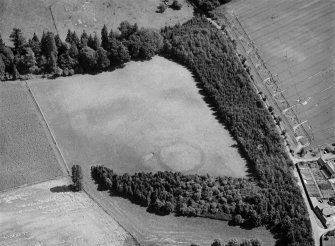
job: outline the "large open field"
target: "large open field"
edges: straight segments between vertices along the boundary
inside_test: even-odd
[[[127,0],[106,0],[102,1],[98,0],[29,0],[29,4],[21,0],[0,0],[0,31],[7,42],[10,33],[14,27],[21,28],[28,38],[35,32],[40,36],[44,30],[59,32],[60,36],[64,39],[68,29],[75,30],[80,34],[84,30],[90,33],[97,32],[100,36],[101,28],[105,24],[110,28],[116,29],[121,21],[126,20],[132,23],[138,23],[139,26],[158,28],[168,25],[172,25],[184,22],[193,17],[193,8],[184,0],[179,1],[183,4],[182,10],[176,11],[168,8],[163,14],[156,13],[157,7],[161,1],[159,0],[143,0],[139,1]],[[55,22],[53,22],[51,12],[52,11]]]
[[[160,57],[155,57],[149,62],[130,62],[125,68],[109,73],[104,73],[94,76],[87,75],[53,80],[42,80],[28,81],[29,85],[47,120],[54,136],[68,165],[79,164],[83,166],[85,177],[85,186],[88,193],[104,207],[128,230],[144,245],[188,245],[192,242],[197,242],[202,245],[210,245],[214,238],[227,239],[233,237],[261,238],[268,245],[274,245],[274,240],[271,234],[263,228],[247,231],[240,228],[226,226],[227,222],[206,219],[169,216],[159,216],[147,213],[144,208],[132,204],[127,200],[117,197],[111,197],[104,192],[97,192],[96,188],[89,176],[89,167],[94,164],[103,164],[119,173],[128,172],[170,170],[188,173],[208,173],[212,175],[227,175],[241,178],[247,174],[246,162],[239,154],[234,141],[227,130],[218,122],[209,107],[203,100],[189,71],[179,65]]]
[[[243,177],[246,173],[246,162],[240,156],[233,140],[227,130],[216,120],[211,111],[200,95],[190,72],[181,66],[160,57],[156,57],[149,62],[131,62],[125,68],[109,73],[104,73],[94,76],[87,75],[53,80],[44,80],[28,81],[29,85],[49,124],[59,146],[68,164],[81,164],[88,167],[94,164],[102,164],[108,166],[119,173],[129,172],[169,170],[216,175],[224,175],[238,177]]]
[[[127,245],[129,235],[111,218],[92,201],[89,198],[85,193],[79,193],[67,192],[65,188],[69,183],[67,179],[63,179],[50,181],[12,191],[6,193],[0,194],[0,245],[9,245],[13,246],[26,245],[88,245],[104,245],[108,246]]]
[[[63,174],[60,166],[57,160],[57,153],[51,144],[47,129],[46,129],[43,121],[39,116],[37,109],[24,83],[16,82],[12,83],[0,84],[0,171],[0,191],[26,184],[37,182],[56,177]]]
[[[334,36],[335,28],[334,1],[328,0],[304,0],[296,1],[286,0],[282,1],[268,0],[235,0],[222,7],[217,11],[230,14],[233,27],[251,57],[256,57],[254,50],[258,49],[258,53],[273,76],[276,82],[269,80],[264,81],[270,90],[273,97],[277,102],[296,131],[297,135],[301,135],[308,139],[311,147],[329,143],[335,142],[335,123],[334,96],[335,92],[334,77],[335,59]],[[292,108],[285,110],[287,103],[282,99],[281,94],[285,97]],[[258,68],[262,70],[261,62],[254,59]],[[243,29],[250,38],[251,43],[243,33]],[[298,126],[299,121],[302,125]]]

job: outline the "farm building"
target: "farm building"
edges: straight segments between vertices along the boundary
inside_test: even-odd
[[[325,152],[329,153],[333,153],[334,151],[334,149],[332,147],[328,146],[325,147]]]
[[[321,156],[318,160],[318,164],[322,167],[320,168],[324,168],[328,174],[329,174],[330,178],[334,178],[335,176],[335,171],[334,164],[335,164],[334,160],[327,160],[329,161],[324,160]]]
[[[327,207],[323,209],[322,212],[324,216],[329,217],[335,214],[335,207]]]
[[[328,225],[327,221],[323,215],[322,211],[321,210],[318,206],[315,206],[314,209],[314,211],[317,216],[325,228],[329,227],[328,226]]]
[[[327,164],[326,163],[326,162],[321,156],[317,161],[320,166],[322,167]]]
[[[326,162],[325,166],[324,166],[330,176],[330,178],[334,178],[335,176],[335,171],[333,163],[327,162]]]

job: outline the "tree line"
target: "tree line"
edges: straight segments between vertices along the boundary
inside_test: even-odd
[[[246,179],[240,178],[203,176],[195,174],[193,175],[184,175],[181,173],[166,172],[148,173],[141,173],[117,175],[111,170],[102,166],[93,166],[91,169],[92,178],[103,187],[121,196],[128,198],[136,203],[146,207],[148,211],[162,215],[173,213],[184,216],[197,216],[228,220],[237,225],[244,225],[250,227],[258,226],[258,219],[257,215],[258,203],[261,198],[262,194],[257,187]]]
[[[22,31],[18,28],[13,28],[10,38],[13,44],[13,48],[6,46],[2,39],[0,33],[0,78],[5,79],[11,78],[15,80],[28,74],[52,74],[58,76],[67,76],[79,73],[95,73],[116,68],[131,60],[145,60],[149,59],[158,53],[163,46],[163,38],[158,30],[143,28],[138,28],[137,24],[131,24],[126,21],[122,21],[119,26],[118,31],[108,30],[106,26],[101,29],[101,39],[96,34],[88,34],[84,31],[79,37],[75,31],[68,30],[65,42],[57,35],[52,32],[43,32],[41,39],[35,34],[27,41]]]
[[[236,239],[231,239],[225,244],[220,241],[221,240],[216,239],[211,245],[212,246],[261,246],[263,245],[262,241],[256,238],[257,239],[243,239],[242,242],[240,242]],[[191,244],[191,246],[199,246],[196,244]]]

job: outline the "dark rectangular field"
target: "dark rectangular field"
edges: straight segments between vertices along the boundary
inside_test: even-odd
[[[43,126],[43,122],[24,83],[19,82],[17,83],[4,83],[0,84],[0,168],[0,191],[20,186],[21,185],[34,183],[61,176],[62,172],[49,138],[46,131]]]

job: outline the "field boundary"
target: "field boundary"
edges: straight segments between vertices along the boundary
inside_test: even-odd
[[[293,132],[295,137],[296,131],[287,118],[284,112],[284,110],[290,110],[295,120],[296,125],[300,126],[304,136],[308,139],[309,143],[311,143],[312,139],[306,130],[301,121],[293,110],[293,106],[290,105],[287,100],[282,91],[279,87],[276,80],[272,74],[267,67],[263,59],[259,54],[258,49],[248,35],[243,27],[236,14],[232,12],[233,19],[235,19],[237,24],[242,31],[242,35],[246,38],[248,43],[247,45],[251,47],[251,52],[254,53],[256,59],[263,68],[259,70],[264,70],[267,76],[264,80],[256,67],[256,71],[260,78],[262,78],[264,82],[264,87],[269,93],[273,101],[279,109],[287,124]],[[279,94],[282,100],[281,102],[285,104],[285,108],[283,110],[277,102],[277,100],[279,101],[281,100],[274,98]],[[253,60],[249,55],[241,41],[244,41],[238,38],[238,40],[243,47],[246,53],[250,60],[255,67]],[[230,28],[235,26],[237,30],[236,25],[230,24],[234,21],[229,21],[225,15],[224,17],[230,25]],[[271,92],[267,84],[271,85],[269,84],[273,85],[274,94],[273,96]],[[233,32],[237,35],[235,31]]]
[[[70,170],[68,165],[66,162],[64,157],[59,148],[56,140],[50,128],[42,111],[30,88],[27,82],[25,80],[25,85],[28,91],[30,96],[32,99],[39,114],[40,114],[49,134],[54,145],[55,152],[56,151],[60,158],[56,158],[61,160],[61,164],[60,164],[63,168],[64,171],[64,167],[68,175],[70,175]]]
[[[297,135],[294,130],[292,126],[285,115],[283,113],[281,107],[280,107],[270,91],[270,89],[266,86],[264,81],[268,79],[274,81],[272,74],[267,69],[268,75],[269,77],[264,79],[257,69],[257,65],[255,65],[253,60],[252,60],[248,54],[248,52],[244,45],[242,43],[240,38],[238,38],[238,34],[236,32],[233,28],[234,24],[232,24],[230,20],[226,17],[226,14],[224,14],[223,17],[224,20],[230,30],[230,33],[228,30],[228,34],[233,36],[242,49],[242,51],[244,54],[246,58],[251,65],[255,75],[257,76],[260,83],[258,83],[255,81],[251,80],[251,81],[259,92],[264,91],[267,96],[268,100],[271,100],[272,104],[277,107],[277,112],[285,122],[285,126],[286,124],[289,132],[290,132],[291,138],[291,139],[297,147],[298,143],[296,139]],[[247,35],[241,25],[241,27],[244,33],[243,35],[246,36],[249,41],[249,43],[253,43]],[[257,49],[253,48],[252,49],[253,51],[257,51]],[[260,58],[260,57],[257,52],[256,56]],[[215,21],[211,19],[212,22],[216,22]],[[288,101],[285,100],[289,106]],[[261,63],[263,66],[262,61],[264,60],[261,60]],[[265,70],[266,68],[264,64]],[[220,26],[219,24],[216,25]],[[264,84],[261,83],[264,82]],[[263,88],[263,90],[260,89]],[[237,48],[236,51],[237,53]]]
[[[284,114],[281,108],[276,101],[275,96],[271,93],[269,88],[265,84],[266,79],[263,79],[258,70],[252,59],[249,57],[247,49],[244,46],[241,41],[238,37],[238,35],[233,28],[234,24],[225,16],[230,14],[227,13],[222,16],[229,29],[226,33],[223,30],[221,25],[216,22],[216,21],[209,17],[191,1],[189,0],[188,1],[194,8],[199,10],[203,14],[204,14],[209,22],[216,28],[223,31],[221,32],[227,35],[233,40],[237,40],[237,42],[241,47],[245,57],[252,66],[252,69],[260,81],[261,86],[262,85],[261,81],[263,81],[266,94],[268,99],[272,101],[272,104],[276,106],[278,112],[281,117],[285,122],[290,133],[290,138],[297,148],[299,144],[296,138],[298,136],[287,118]],[[252,45],[252,51],[255,51],[257,58],[259,58],[261,63],[268,73],[270,82],[271,80],[275,85],[279,89],[278,85],[276,84],[272,74],[266,67],[263,60],[258,53],[256,48]],[[261,92],[259,84],[252,79],[249,79],[254,86],[257,92]],[[298,122],[297,124],[300,124],[299,120],[290,106],[286,99],[283,95],[281,91],[277,94],[281,94],[288,106],[293,113]],[[249,44],[253,44],[249,37],[243,28],[239,21],[238,22],[245,35],[249,41]],[[309,144],[311,141],[309,135],[303,127],[303,125],[299,125],[302,127],[308,138]],[[234,49],[237,56],[239,53],[237,48]],[[282,130],[280,126],[279,124],[279,129]],[[236,15],[233,16],[237,19]],[[264,102],[266,105],[268,103]]]
[[[51,14],[52,20],[53,23],[56,31],[59,36],[59,31],[58,31],[56,23],[54,17],[52,9],[52,5],[50,5],[49,8]]]
[[[256,93],[258,94],[262,91],[259,87],[257,83],[251,78],[251,75],[248,75],[250,81],[254,87]],[[246,58],[252,66],[252,70],[254,70],[259,79],[262,80],[262,78],[258,72],[256,67],[252,61],[249,57],[250,56],[246,56]],[[216,23],[213,19],[207,17],[207,20],[216,28],[220,30],[222,30],[220,25]],[[291,134],[292,134],[290,138],[297,147],[298,143],[295,137],[291,137],[295,135],[293,128],[288,130],[292,130]],[[230,28],[231,31],[226,30],[226,32],[222,31],[222,33],[230,38],[230,39],[235,40],[232,38],[232,34],[229,33],[233,30]],[[278,134],[281,135],[283,130],[279,123],[276,128],[278,130]],[[236,48],[235,50],[235,54],[237,57],[241,55]],[[243,50],[246,55],[246,50],[244,46],[243,45],[239,43]],[[275,100],[274,101],[281,116],[281,112],[279,107]],[[269,107],[269,102],[268,104],[265,100],[264,103],[267,108]],[[268,93],[271,95],[271,94],[267,87],[264,88],[266,88]],[[287,118],[283,116],[282,117],[285,121],[286,119]],[[241,63],[240,59],[237,60]],[[227,22],[229,26],[228,20],[225,22]],[[261,94],[260,96],[259,94],[260,98],[262,98]],[[235,36],[237,35],[234,32]],[[240,65],[243,67],[243,64]]]
[[[52,139],[52,144],[53,144],[61,159],[62,165],[64,169],[64,166],[66,170],[68,175],[66,176],[71,176],[71,173],[68,165],[64,157],[52,132],[40,107],[31,90],[27,82],[25,80],[25,84],[28,91],[31,97],[32,98],[37,109],[39,114],[41,115],[45,125]],[[134,237],[132,233],[123,226],[115,217],[112,212],[109,211],[109,209],[104,207],[88,190],[89,189],[85,189],[85,185],[83,189],[83,190],[93,202],[94,202],[107,214],[112,217],[119,226],[128,233],[131,238],[135,241],[135,246],[141,245],[138,240],[138,239]],[[90,177],[90,173],[88,172],[83,172],[88,176],[86,177]],[[55,179],[50,179],[50,180],[54,180]],[[40,183],[42,182],[37,182]]]

